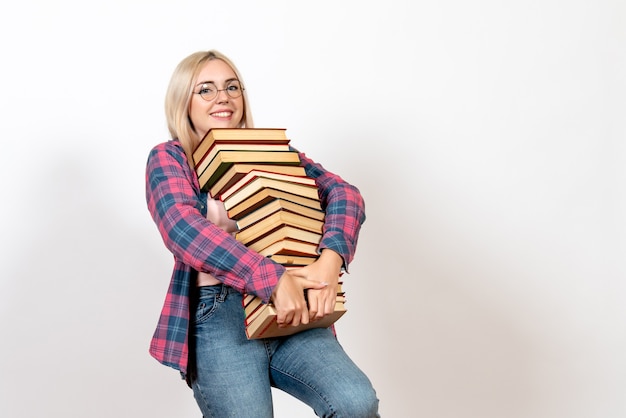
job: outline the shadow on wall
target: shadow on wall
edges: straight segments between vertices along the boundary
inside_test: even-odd
[[[519,274],[497,260],[496,256],[471,245],[472,237],[462,237],[461,231],[452,231],[448,220],[442,219],[435,202],[428,200],[426,191],[393,166],[385,173],[398,181],[390,187],[382,183],[378,174],[369,168],[376,166],[375,160],[364,159],[352,166],[351,178],[360,179],[359,187],[366,199],[367,217],[361,233],[358,250],[349,275],[344,279],[348,302],[348,314],[337,324],[339,339],[358,364],[365,366],[381,398],[381,414],[391,416],[468,417],[530,417],[543,400],[536,386],[536,375],[542,364],[538,362],[537,353],[543,343],[533,337],[524,323],[524,313],[516,310],[516,303],[507,304],[507,285]],[[466,247],[454,240],[466,240]]]
[[[63,417],[186,416],[182,407],[190,405],[189,417],[196,414],[191,393],[180,381],[177,372],[160,365],[149,356],[148,347],[169,280],[172,258],[163,249],[140,192],[136,201],[122,203],[105,181],[109,176],[77,158],[66,156],[41,166],[31,177],[41,179],[33,204],[22,213],[9,232],[14,244],[9,250],[10,263],[4,279],[2,329],[11,342],[2,347],[2,416],[23,417],[38,416]],[[169,382],[177,388],[167,395],[169,399],[157,396],[159,383]],[[37,402],[32,402],[32,385],[36,380],[38,389]],[[133,213],[145,216],[145,224],[133,221]]]

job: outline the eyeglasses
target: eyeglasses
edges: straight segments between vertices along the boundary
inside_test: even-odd
[[[228,96],[233,99],[239,98],[241,96],[244,89],[238,80],[230,80],[224,89],[218,89],[216,85],[211,82],[202,84],[201,88],[198,92],[194,92],[194,94],[199,94],[203,99],[207,101],[211,101],[215,99],[221,91],[225,91]]]

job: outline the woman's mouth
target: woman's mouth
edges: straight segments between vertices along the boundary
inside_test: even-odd
[[[233,112],[225,111],[221,111],[219,112],[211,113],[211,116],[219,118],[226,118],[231,117]]]

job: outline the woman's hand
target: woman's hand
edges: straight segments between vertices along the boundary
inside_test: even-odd
[[[306,288],[309,292],[314,289],[323,289],[328,285],[317,281],[309,280],[299,274],[293,274],[300,268],[295,270],[287,270],[280,278],[272,294],[272,300],[277,313],[277,322],[279,327],[296,326],[309,323],[309,313],[307,309],[307,305],[304,294]]]
[[[307,266],[292,271],[294,275],[319,283],[326,283],[327,286],[320,288],[310,288],[307,292],[307,297],[309,308],[309,320],[314,321],[318,320],[334,312],[336,300],[338,283],[343,263],[343,259],[335,252],[329,249],[324,249],[318,259],[313,263]]]
[[[277,320],[279,327],[294,326],[318,320],[334,312],[336,300],[338,283],[343,263],[343,259],[335,252],[329,249],[324,249],[321,254],[315,262],[302,268],[287,270],[280,279],[273,292],[272,299],[278,314]],[[304,296],[305,289],[307,289],[307,301]]]

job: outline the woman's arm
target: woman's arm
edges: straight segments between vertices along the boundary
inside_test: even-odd
[[[307,157],[304,153],[300,153],[300,158],[308,176],[316,180],[322,205],[325,211],[325,218],[322,237],[319,247],[320,252],[326,248],[332,250],[343,258],[343,268],[347,271],[349,263],[354,259],[360,229],[366,218],[364,200],[358,188],[348,183],[339,176],[328,171]]]
[[[241,292],[249,292],[262,298],[265,302],[269,301],[272,291],[285,271],[284,267],[249,249],[226,232],[206,219],[202,212],[204,208],[193,174],[182,149],[175,140],[154,147],[149,156],[146,169],[146,197],[149,210],[167,248],[179,259],[196,270],[209,273],[225,284],[234,288]]]
[[[342,269],[347,271],[348,265],[352,260],[354,256],[361,226],[365,220],[364,201],[358,189],[344,181],[341,177],[326,170],[300,152],[300,158],[308,176],[315,178],[323,208],[325,209],[325,219],[322,238],[319,247],[320,257],[313,263],[303,268],[290,270],[288,275],[281,281],[275,290],[275,304],[277,308],[279,324],[298,325],[291,320],[291,310],[281,308],[279,293],[285,286],[284,281],[289,280],[290,284],[298,280],[305,280],[327,284],[324,288],[309,288],[308,295],[308,301],[309,309],[308,314],[302,314],[302,322],[319,319],[334,311],[337,285]],[[292,294],[302,294],[300,290]],[[305,302],[301,297],[301,303]]]

